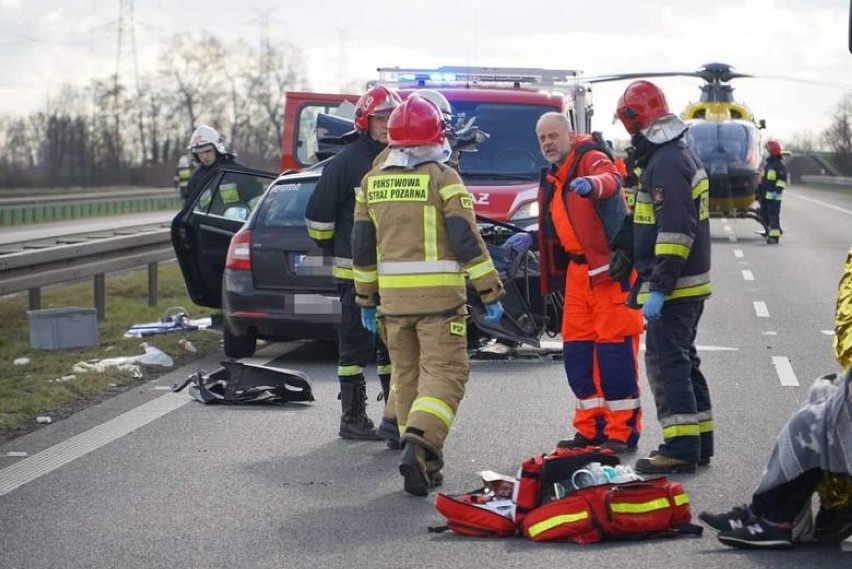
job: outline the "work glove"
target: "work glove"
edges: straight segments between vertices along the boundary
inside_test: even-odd
[[[361,322],[363,327],[369,331],[375,333],[377,330],[377,311],[375,307],[361,307]]]
[[[643,315],[646,320],[651,321],[656,321],[660,319],[663,306],[665,299],[665,293],[658,291],[652,291],[644,302],[643,309]]]
[[[582,197],[588,196],[592,191],[593,187],[591,182],[585,178],[581,177],[577,178],[570,182],[569,187],[575,193]]]
[[[503,247],[514,250],[520,253],[524,253],[529,250],[533,243],[533,238],[531,234],[524,232],[518,232],[509,237],[504,243]]]
[[[485,312],[484,321],[489,324],[496,324],[501,318],[504,311],[501,301],[497,301],[485,305]]]

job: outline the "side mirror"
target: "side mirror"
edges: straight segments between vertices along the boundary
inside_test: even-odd
[[[761,119],[758,121],[759,129],[765,129],[766,127],[766,123],[765,119]]]

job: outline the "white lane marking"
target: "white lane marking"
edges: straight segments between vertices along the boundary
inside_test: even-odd
[[[724,225],[723,228],[726,233],[731,233],[732,231],[732,229],[730,225]]]
[[[744,280],[749,281],[753,281],[755,280],[752,271],[748,270],[742,270],[742,275]]]
[[[758,317],[769,317],[770,315],[766,303],[762,301],[754,301],[753,304],[755,312]]]
[[[821,333],[828,336],[833,336],[835,335],[835,331],[833,330],[822,330]]]
[[[736,242],[738,241],[736,235],[735,235],[731,234],[733,235],[728,235],[728,238],[729,242]]]
[[[772,356],[772,362],[776,369],[776,372],[782,386],[791,386],[795,387],[799,386],[799,382],[796,376],[788,357],[784,356]]]
[[[696,350],[699,351],[709,352],[720,351],[739,351],[739,348],[735,347],[708,345],[696,345]],[[552,351],[557,351],[561,349],[563,344],[561,340],[552,339],[548,340],[541,340],[540,344],[542,349],[546,349]],[[645,350],[645,343],[640,341],[640,350]]]
[[[169,393],[152,400],[117,417],[10,466],[0,471],[0,497],[23,485],[55,470],[161,417],[193,400],[184,393]]]
[[[778,334],[778,332],[774,331],[766,331],[762,333],[762,335],[767,336],[777,336]]]
[[[744,254],[742,250],[738,249],[734,249],[733,253],[734,253],[735,258],[743,258],[744,256]]]
[[[8,451],[5,456],[8,457],[25,457],[29,454],[25,451]]]
[[[158,391],[171,391],[172,387],[163,385],[159,385],[151,388],[151,390]]]
[[[828,209],[834,210],[843,213],[847,214],[852,215],[852,210],[845,209],[822,201],[811,198],[806,197],[796,193],[792,193],[788,194],[795,199],[799,199],[819,205]]]

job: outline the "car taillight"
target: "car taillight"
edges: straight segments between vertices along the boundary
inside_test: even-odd
[[[251,264],[250,247],[252,232],[248,229],[242,229],[232,236],[226,259],[226,268],[240,270],[251,270]]]

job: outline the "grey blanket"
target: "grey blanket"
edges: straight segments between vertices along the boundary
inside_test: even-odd
[[[818,468],[824,471],[840,474],[852,474],[852,367],[842,374],[831,374],[818,378],[809,389],[807,401],[787,422],[778,435],[774,449],[755,491],[761,493],[793,480],[808,470]]]

